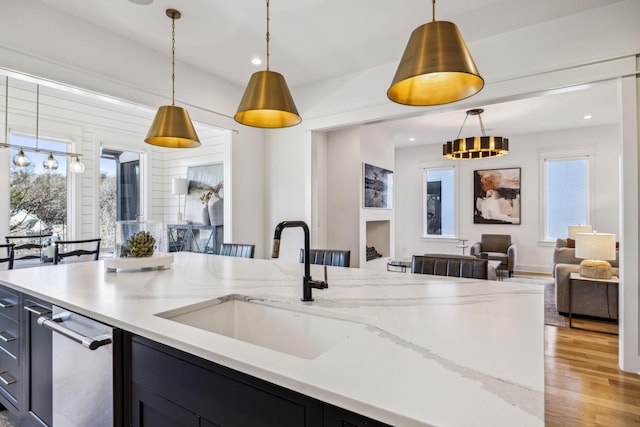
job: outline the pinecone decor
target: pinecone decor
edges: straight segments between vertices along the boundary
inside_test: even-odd
[[[135,257],[147,257],[152,256],[154,252],[155,239],[148,231],[141,231],[134,234],[126,241],[122,256]]]

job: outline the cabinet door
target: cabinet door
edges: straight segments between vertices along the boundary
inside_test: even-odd
[[[136,383],[132,383],[132,427],[200,427],[199,417],[195,414],[158,395],[150,390]]]
[[[28,360],[27,367],[27,380],[28,386],[26,402],[27,418],[37,425],[52,425],[52,331],[37,324],[37,320],[40,316],[51,312],[51,305],[24,295],[25,312],[28,316],[25,320],[25,338],[28,343],[26,354]]]

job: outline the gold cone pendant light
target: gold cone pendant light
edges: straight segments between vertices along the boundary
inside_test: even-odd
[[[167,9],[165,14],[172,19],[172,105],[168,106],[161,106],[158,110],[146,137],[145,142],[152,145],[171,148],[188,148],[197,147],[201,145],[200,141],[186,109],[175,106],[175,20],[181,17],[180,11],[172,9]]]
[[[451,159],[477,159],[493,157],[499,157],[508,154],[509,144],[508,138],[493,136],[486,136],[485,128],[482,121],[481,114],[485,111],[482,109],[467,110],[465,118],[455,140],[446,142],[443,146],[443,157]],[[478,137],[459,138],[467,119],[470,115],[478,115],[482,136]]]
[[[388,98],[396,103],[414,106],[429,106],[445,104],[468,98],[481,90],[484,85],[484,81],[480,75],[457,26],[451,22],[435,20],[435,0],[432,0],[432,21],[421,26],[414,30],[407,45],[391,85],[387,92]]]
[[[262,128],[281,128],[293,126],[299,124],[302,120],[298,112],[283,75],[269,70],[269,0],[267,0],[267,31],[266,35],[267,47],[267,67],[266,71],[257,72],[252,75],[234,118],[238,122],[245,125]]]

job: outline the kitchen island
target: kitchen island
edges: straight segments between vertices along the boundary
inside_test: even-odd
[[[350,411],[393,425],[511,425],[544,425],[544,372],[543,287],[539,285],[372,271],[354,268],[328,268],[329,289],[314,291],[314,303],[300,302],[303,264],[180,252],[175,254],[174,264],[167,270],[107,272],[102,261],[43,267],[0,272],[0,284],[156,342]],[[331,317],[363,326],[316,354],[291,354],[246,342],[173,320],[167,313],[179,313],[182,308],[229,295],[241,295],[264,300],[303,313]],[[322,274],[321,266],[312,266],[312,275],[319,278]]]

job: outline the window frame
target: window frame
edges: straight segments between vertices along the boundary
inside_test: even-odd
[[[546,232],[548,223],[547,212],[547,162],[553,162],[579,160],[585,160],[586,164],[585,207],[585,220],[587,224],[591,224],[594,217],[593,213],[595,200],[595,183],[593,178],[594,174],[595,149],[591,148],[573,150],[540,152],[539,155],[539,224],[539,241],[541,245],[548,246],[555,245],[557,237],[549,237]]]
[[[421,204],[422,208],[422,214],[421,218],[422,226],[421,238],[424,239],[438,241],[457,241],[459,233],[459,169],[457,164],[445,163],[437,162],[439,163],[422,163],[418,165],[421,172],[422,188]],[[452,170],[454,175],[453,180],[454,181],[453,188],[453,235],[439,235],[427,234],[428,227],[427,222],[427,175],[428,171],[436,171],[438,170]]]

